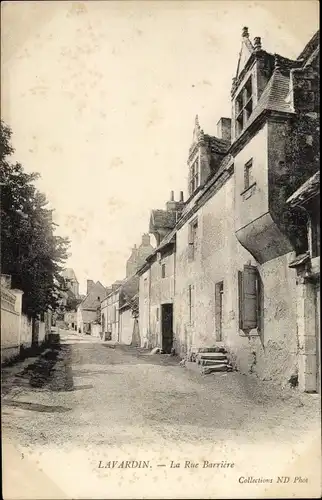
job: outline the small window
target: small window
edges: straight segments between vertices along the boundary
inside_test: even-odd
[[[189,260],[195,260],[196,256],[197,249],[198,243],[198,221],[199,220],[195,219],[189,224]]]
[[[164,278],[166,277],[166,266],[167,265],[163,264],[161,266],[161,277]]]
[[[157,308],[156,311],[156,321],[159,321],[159,308]]]
[[[245,164],[244,169],[244,190],[248,189],[248,188],[254,184],[253,171],[253,160],[251,159]]]
[[[260,284],[258,271],[256,267],[249,265],[245,265],[243,271],[238,271],[239,311],[239,325],[241,330],[248,331],[259,327],[260,289]]]

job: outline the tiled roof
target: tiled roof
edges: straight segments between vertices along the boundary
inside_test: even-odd
[[[211,152],[214,153],[225,154],[228,150],[230,146],[230,142],[226,140],[218,138],[214,136],[204,136],[209,138]]]
[[[176,220],[176,212],[168,211],[160,209],[155,209],[151,211],[151,215],[150,226],[152,225],[153,227],[158,228],[166,228],[171,229],[175,226]]]
[[[320,192],[320,172],[318,171],[310,178],[296,191],[288,198],[287,202],[292,206],[298,205],[314,196],[317,196]]]
[[[247,124],[247,129],[264,110],[268,110],[282,112],[293,113],[292,106],[287,100],[290,90],[290,77],[283,74],[277,69],[273,73],[271,78],[261,96],[259,101],[253,111]]]

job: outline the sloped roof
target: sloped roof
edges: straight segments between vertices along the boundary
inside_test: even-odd
[[[229,141],[212,136],[205,135],[205,137],[209,138],[210,142],[210,148],[212,153],[214,153],[225,154],[228,150],[230,146],[230,142]]]
[[[101,299],[99,301],[97,296],[101,297],[105,297],[106,295],[106,289],[98,280],[91,288],[88,293],[79,305],[80,308],[85,309],[89,309],[96,310],[96,309],[100,303]]]
[[[315,196],[319,195],[320,191],[320,170],[311,177],[297,190],[288,198],[287,203],[293,206],[299,205],[310,199]]]
[[[171,229],[175,226],[176,220],[176,212],[168,211],[160,209],[155,209],[151,211],[150,224],[150,231],[151,233],[152,228],[166,228]]]
[[[280,112],[294,113],[291,104],[287,100],[290,90],[290,76],[283,74],[280,70],[275,69],[270,80],[269,81],[250,117],[245,128],[248,128],[263,111],[268,110]]]

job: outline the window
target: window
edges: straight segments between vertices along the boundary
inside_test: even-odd
[[[239,325],[241,330],[248,331],[259,327],[260,289],[260,283],[258,271],[256,267],[249,265],[245,265],[243,271],[238,271],[239,310]]]
[[[157,308],[156,311],[156,321],[159,321],[159,308]]]
[[[195,219],[189,224],[189,260],[195,260],[196,256],[198,240],[198,221],[199,220]]]
[[[253,171],[253,160],[251,159],[245,164],[244,169],[244,190],[246,190],[254,184]]]
[[[253,110],[253,97],[252,80],[251,76],[247,81],[244,87],[241,91],[236,98],[235,102],[236,132],[236,136],[240,135],[244,129],[251,114]]]
[[[161,277],[164,278],[166,277],[166,265],[164,264],[162,264],[161,269]]]
[[[193,194],[195,190],[199,187],[200,178],[199,173],[199,157],[198,157],[191,163],[190,167],[189,180],[189,194]]]

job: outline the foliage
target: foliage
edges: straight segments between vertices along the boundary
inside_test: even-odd
[[[59,275],[63,263],[67,257],[68,240],[54,234],[55,226],[52,220],[52,210],[47,208],[48,203],[44,194],[38,191],[33,182],[40,176],[35,173],[26,173],[20,163],[10,163],[10,157],[13,152],[11,141],[12,130],[1,121],[0,152],[1,214],[1,273],[12,275],[12,287],[23,290],[23,310],[33,317],[46,310],[50,306],[56,308],[59,291]]]

